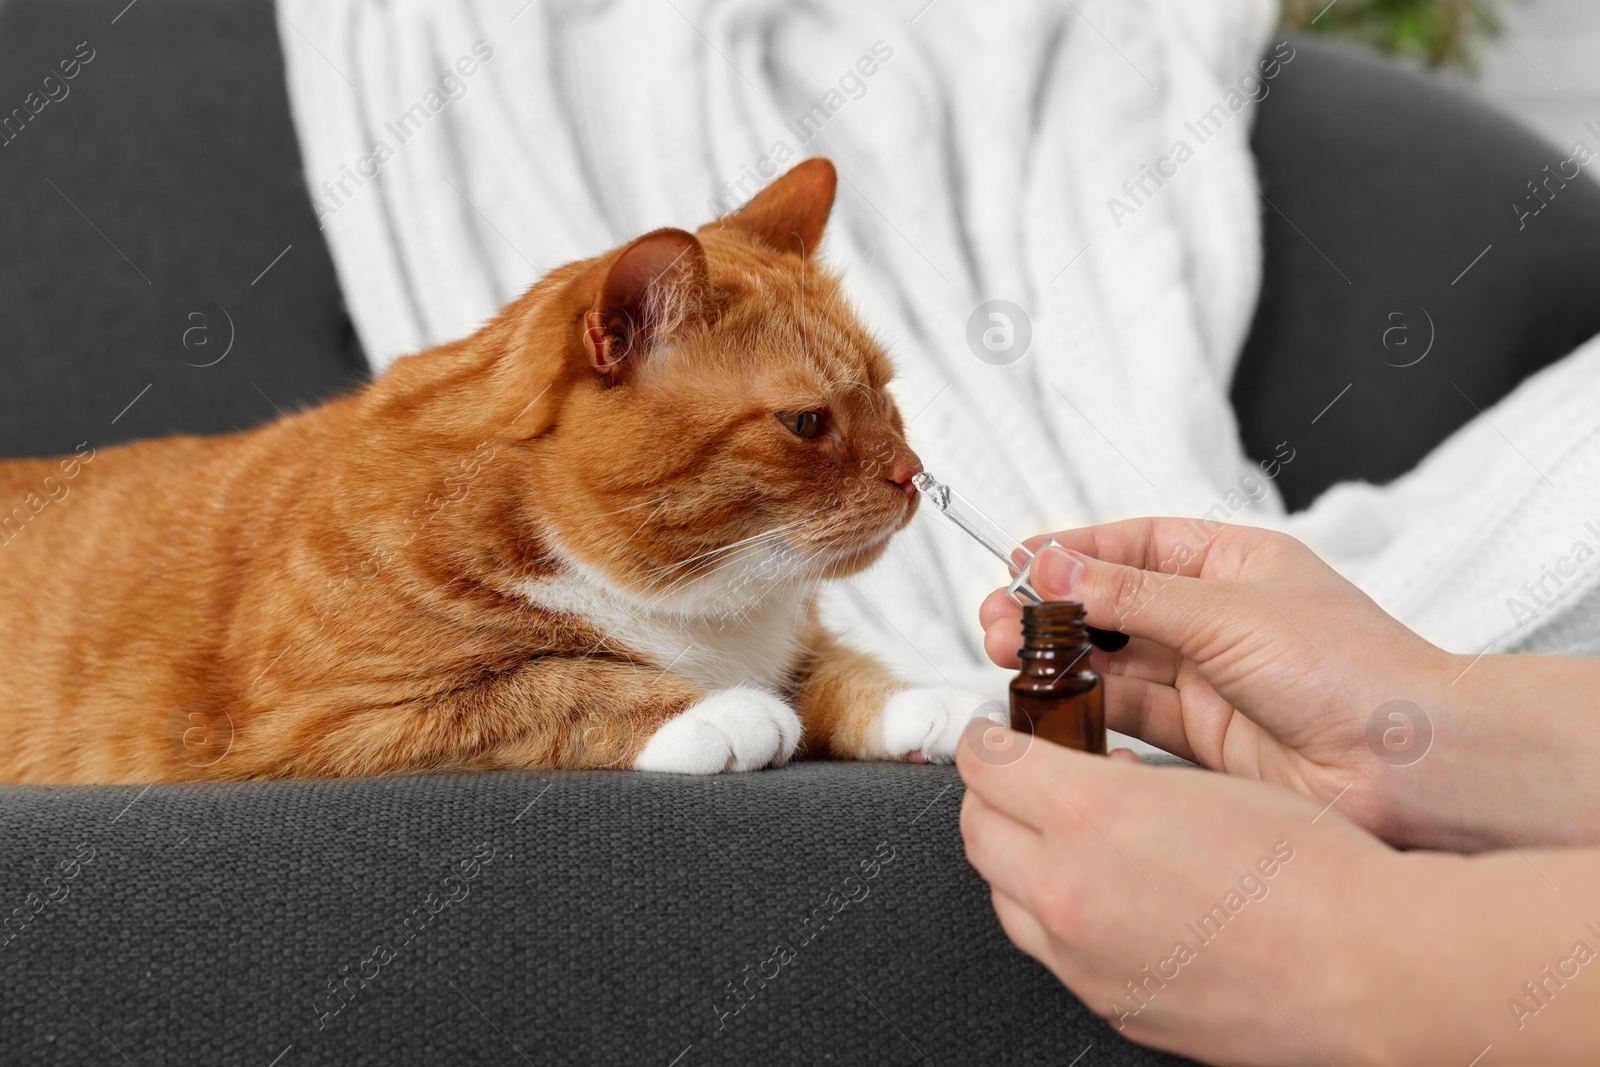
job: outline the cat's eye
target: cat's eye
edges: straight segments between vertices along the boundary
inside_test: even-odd
[[[801,438],[809,440],[815,438],[822,428],[823,418],[821,411],[777,412],[777,417],[784,426]]]

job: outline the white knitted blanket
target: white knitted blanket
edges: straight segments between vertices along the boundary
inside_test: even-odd
[[[1202,514],[1295,529],[1404,620],[1455,649],[1507,648],[1529,639],[1567,650],[1595,644],[1600,562],[1579,564],[1527,619],[1506,604],[1581,539],[1600,549],[1600,442],[1595,403],[1600,349],[1552,368],[1460,433],[1396,486],[1339,486],[1306,515],[1287,520],[1270,478],[1242,452],[1226,391],[1259,288],[1259,200],[1247,138],[1254,107],[1284,66],[1262,66],[1277,8],[1268,0],[1021,0],[1011,3],[736,0],[279,0],[290,86],[308,177],[354,318],[376,371],[401,354],[466,334],[547,270],[665,224],[691,228],[745,200],[767,178],[807,155],[831,156],[843,179],[824,253],[898,364],[898,397],[924,464],[1020,535],[1138,513]],[[996,565],[928,509],[878,566],[833,590],[827,611],[840,627],[921,677],[994,685],[974,616],[978,602],[1003,577]]]

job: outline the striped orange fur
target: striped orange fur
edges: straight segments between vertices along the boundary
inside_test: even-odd
[[[550,273],[470,337],[405,358],[361,390],[238,435],[149,440],[78,457],[69,494],[0,537],[0,780],[94,782],[367,775],[440,768],[538,767],[715,770],[780,763],[790,756],[943,758],[949,742],[895,744],[884,732],[883,711],[906,686],[869,657],[841,646],[816,620],[816,583],[859,572],[913,516],[915,459],[886,386],[892,370],[884,353],[850,312],[837,281],[812,260],[835,193],[832,164],[807,160],[740,210],[693,233],[668,229]],[[63,460],[0,463],[0,506],[25,501]],[[787,707],[804,732],[785,740]]]

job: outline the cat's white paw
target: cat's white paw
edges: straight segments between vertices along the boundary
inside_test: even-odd
[[[951,686],[934,686],[903,690],[894,694],[887,700],[881,715],[882,740],[891,757],[946,764],[953,760],[960,737],[970,721],[983,715],[993,716],[1003,705],[983,693]]]
[[[752,686],[740,685],[712,693],[667,722],[652,736],[634,762],[634,769],[691,774],[713,774],[728,771],[744,771],[785,764],[791,757],[801,737],[801,722],[795,710],[772,692]]]

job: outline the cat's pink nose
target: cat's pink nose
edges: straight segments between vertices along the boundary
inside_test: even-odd
[[[908,499],[914,499],[917,492],[913,480],[916,475],[922,473],[923,467],[919,459],[914,453],[907,452],[896,457],[889,474],[889,479],[905,493]]]

